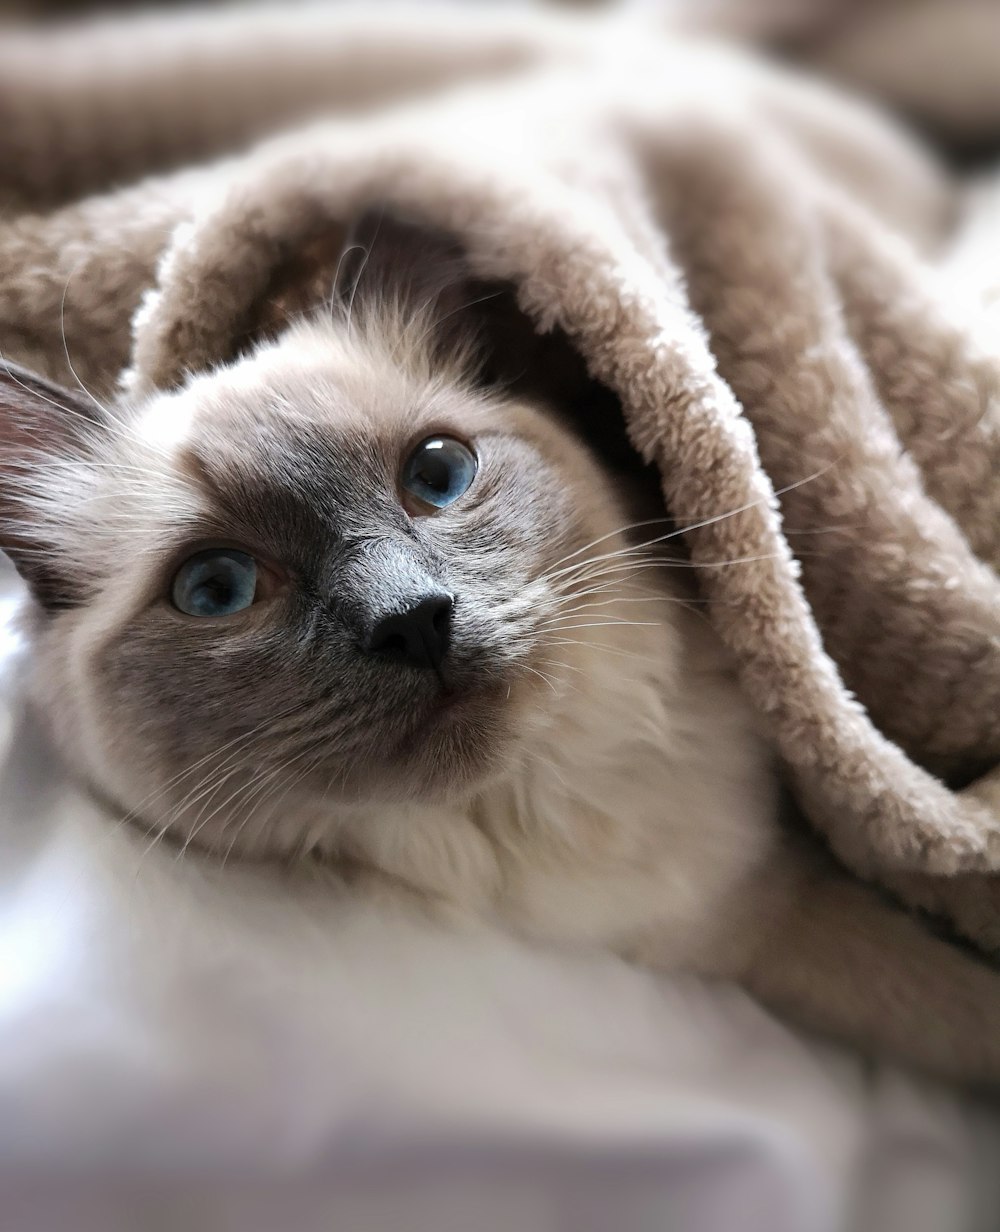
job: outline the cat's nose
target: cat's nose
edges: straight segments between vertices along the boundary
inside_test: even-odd
[[[442,590],[418,596],[401,611],[397,610],[376,620],[363,644],[367,654],[393,660],[418,668],[438,669],[447,655],[451,632],[451,621],[454,604],[454,597]]]

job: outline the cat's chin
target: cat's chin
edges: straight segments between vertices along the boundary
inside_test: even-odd
[[[525,744],[546,709],[539,702],[549,691],[537,689],[534,676],[513,672],[506,678],[466,678],[461,684],[425,692],[399,720],[398,729],[370,735],[364,754],[350,755],[327,766],[320,766],[284,790],[276,778],[269,793],[263,794],[251,777],[245,788],[252,806],[244,816],[239,807],[243,793],[232,789],[233,810],[203,806],[211,788],[183,791],[193,802],[190,810],[177,806],[170,826],[164,826],[162,818],[144,816],[140,807],[129,811],[153,832],[164,834],[168,840],[215,852],[222,850],[250,858],[278,857],[324,845],[323,832],[337,829],[338,814],[409,805],[453,806],[469,800],[507,776],[523,756]],[[142,800],[144,789],[120,794]],[[320,837],[303,842],[303,834]]]
[[[369,787],[371,796],[395,803],[453,804],[472,797],[508,775],[524,759],[525,749],[552,721],[564,696],[565,683],[541,674],[528,665],[512,666],[504,676],[468,681],[461,688],[445,689],[418,712],[380,769],[373,767]]]

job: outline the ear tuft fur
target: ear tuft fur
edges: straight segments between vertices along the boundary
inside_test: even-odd
[[[0,360],[0,548],[9,556],[41,605],[51,610],[72,605],[78,598],[71,562],[61,562],[48,541],[37,508],[45,504],[46,470],[54,465],[84,464],[97,431],[105,425],[98,404],[8,361]]]

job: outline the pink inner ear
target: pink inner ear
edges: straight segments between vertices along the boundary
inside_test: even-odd
[[[0,360],[0,547],[8,554],[40,603],[52,609],[72,603],[77,589],[72,582],[72,569],[63,569],[24,506],[23,496],[45,490],[45,458],[85,456],[92,433],[103,421],[97,404],[15,364]]]

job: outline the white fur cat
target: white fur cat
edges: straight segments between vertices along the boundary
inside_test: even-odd
[[[550,406],[512,382],[483,386],[476,347],[446,329],[445,288],[460,284],[444,259],[413,252],[366,301],[297,323],[247,355],[146,403],[104,408],[14,368],[0,375],[0,539],[33,590],[34,695],[69,760],[97,792],[150,831],[226,855],[322,859],[387,892],[405,892],[546,940],[603,945],[649,965],[735,978],[791,1018],[949,1075],[995,1082],[1000,1076],[1000,974],[938,939],[779,822],[778,780],[771,756],[689,583],[690,569],[665,518],[647,520],[627,481]]]

